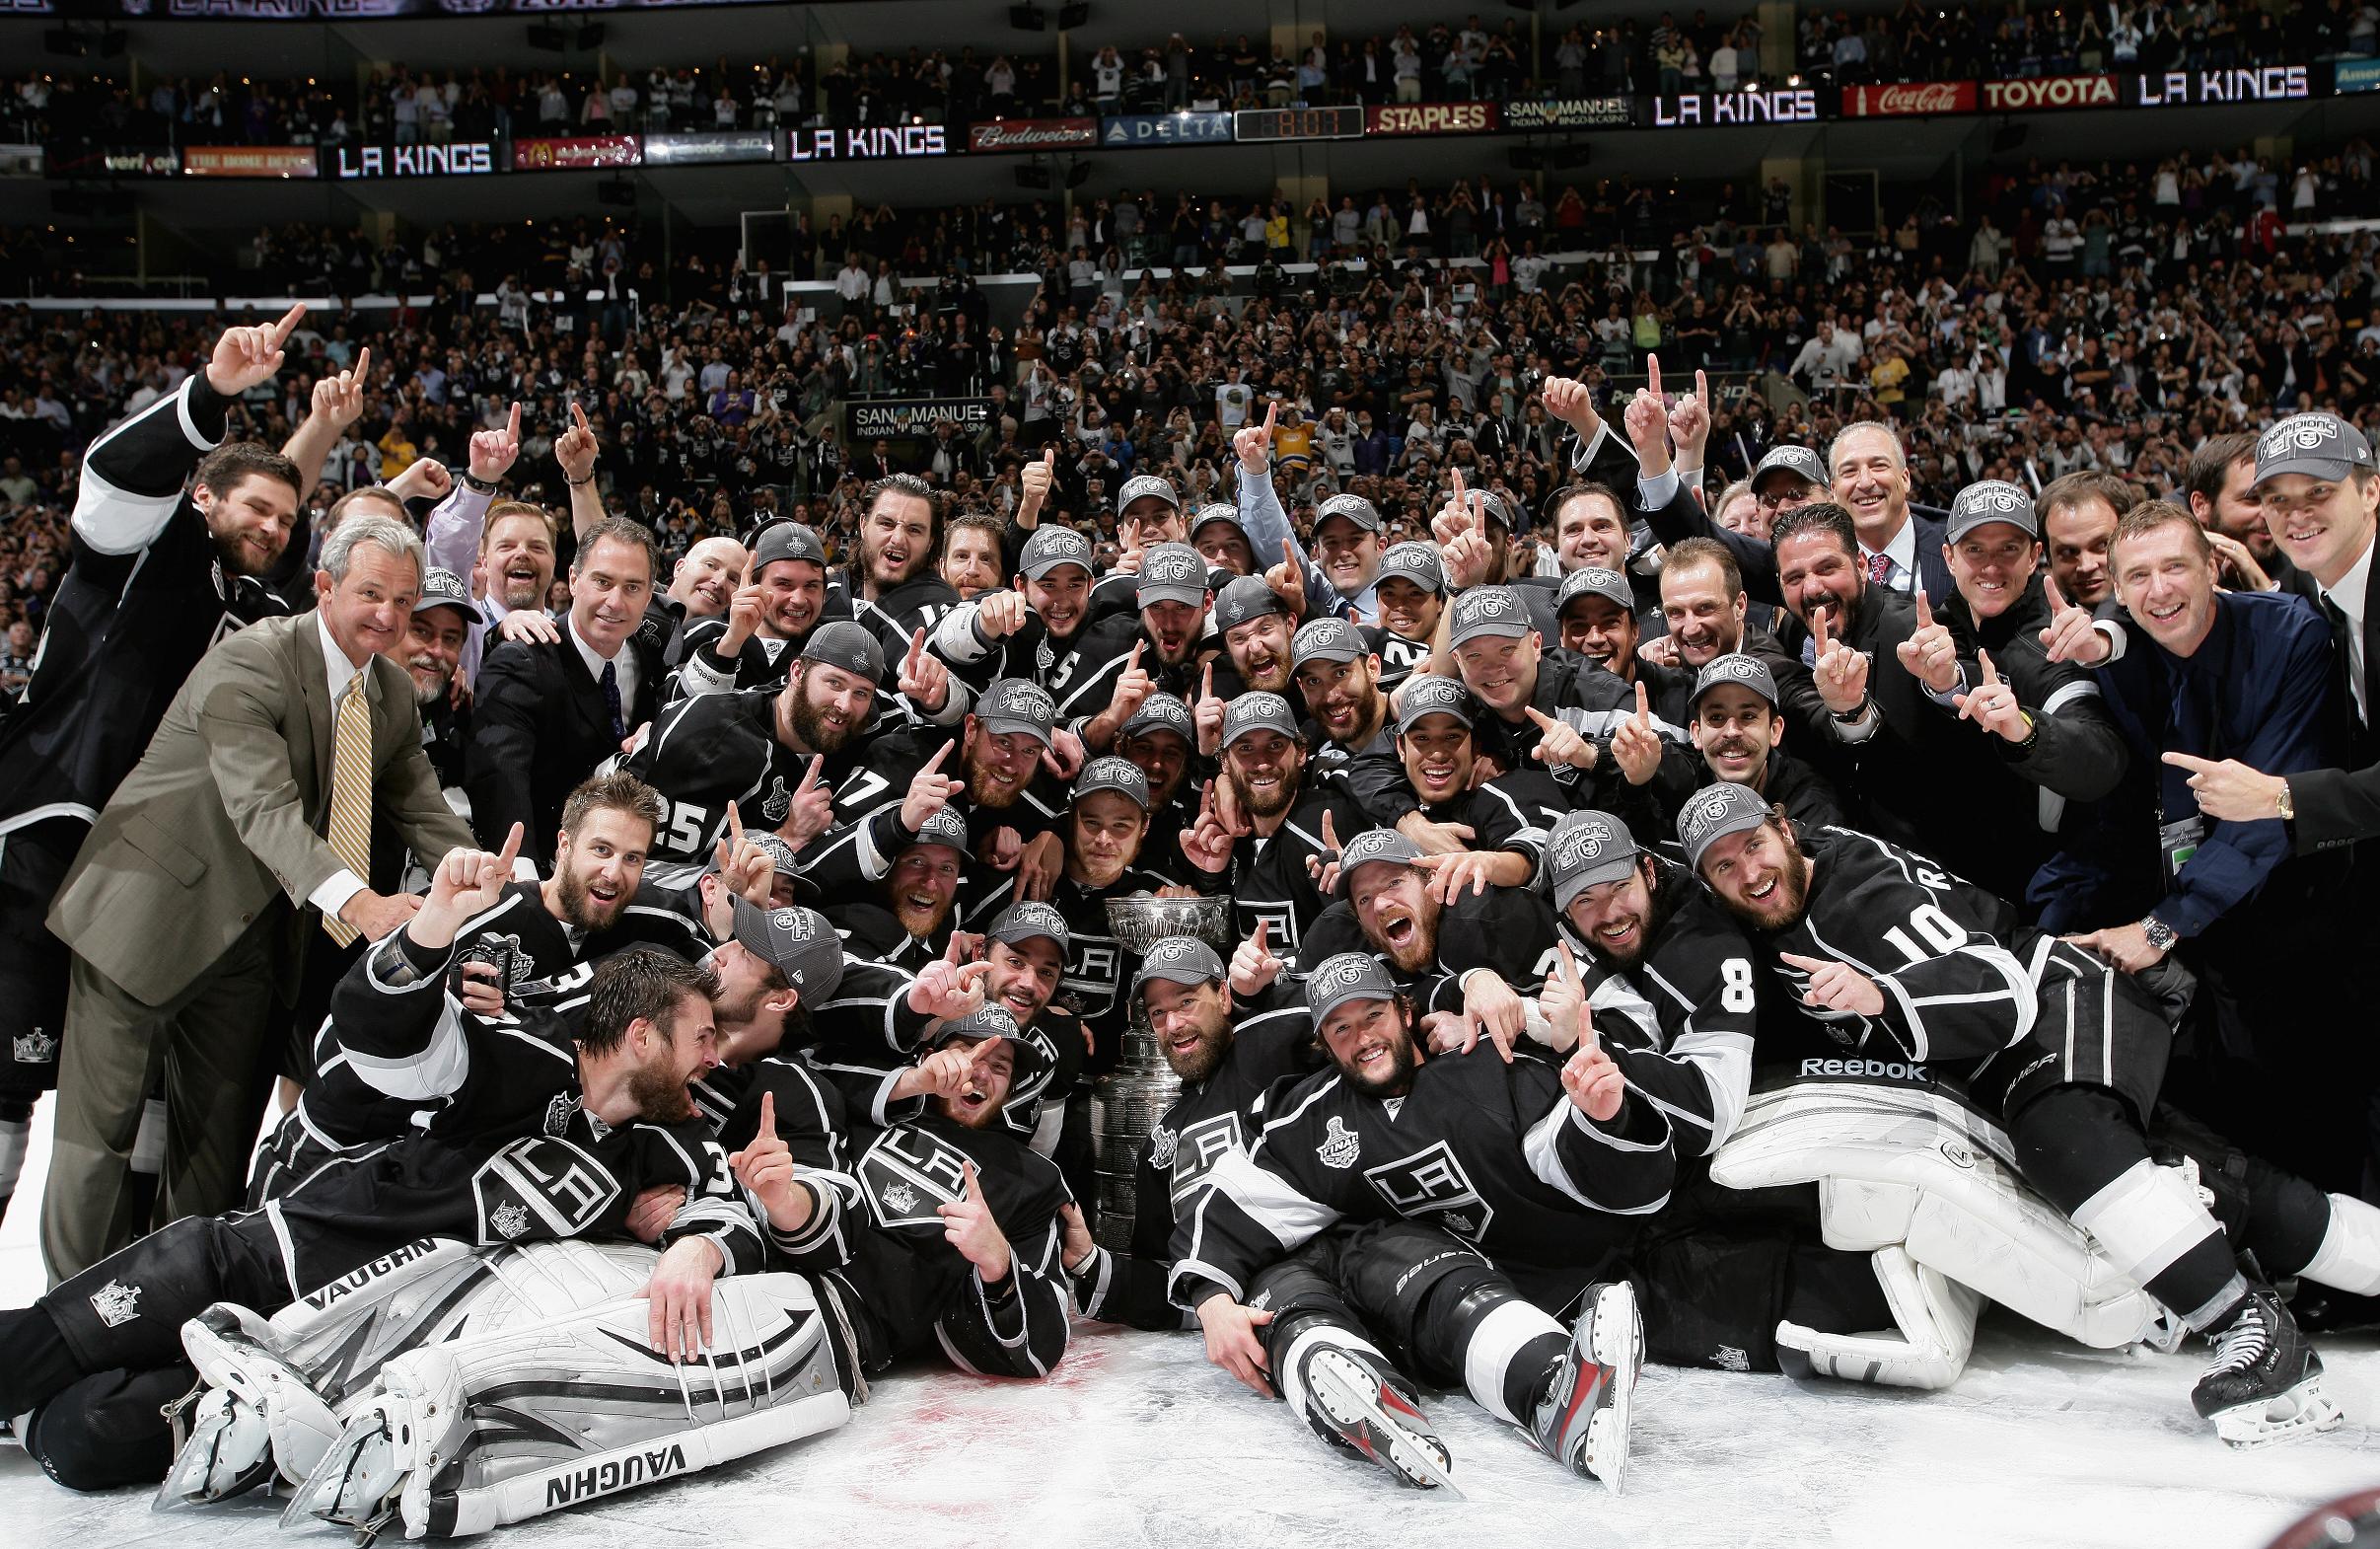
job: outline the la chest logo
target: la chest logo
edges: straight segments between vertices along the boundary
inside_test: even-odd
[[[1433,1214],[1448,1230],[1475,1242],[1485,1235],[1495,1211],[1480,1195],[1448,1143],[1442,1140],[1421,1150],[1366,1170],[1363,1177],[1398,1214],[1408,1218]]]

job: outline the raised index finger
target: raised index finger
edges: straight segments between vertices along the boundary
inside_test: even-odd
[[[1268,402],[1266,416],[1262,428],[1263,435],[1268,443],[1275,429],[1279,401],[1275,399]]]
[[[1266,936],[1268,928],[1268,921],[1261,919],[1252,939],[1253,944],[1259,956],[1262,957],[1266,952]]]
[[[913,672],[924,648],[925,630],[921,627],[914,630],[904,664],[904,668]]]
[[[1914,590],[1916,618],[1920,628],[1929,627],[1934,624],[1926,594],[1921,587]]]
[[[504,845],[497,858],[505,876],[510,876],[521,848],[525,833],[525,824],[516,821],[511,827]]]
[[[360,387],[368,378],[371,348],[367,345],[360,348],[352,369],[353,380]]]
[[[299,301],[273,327],[271,340],[273,347],[277,349],[287,339],[307,311],[306,304]]]
[[[727,803],[726,817],[729,830],[736,847],[741,848],[744,842],[745,834],[737,803],[732,799]]]
[[[1635,685],[1636,699],[1636,717],[1641,721],[1649,721],[1650,715],[1649,708],[1648,690],[1645,682],[1640,679]]]
[[[587,431],[591,434],[591,428],[586,413],[582,405],[574,399],[571,403],[570,406],[575,428]]]
[[[1451,470],[1454,504],[1459,508],[1467,508],[1467,497],[1461,469],[1458,467]]]
[[[1657,353],[1647,355],[1648,390],[1658,401],[1662,396],[1661,379]]]
[[[764,1091],[759,1113],[758,1126],[756,1139],[776,1139],[775,1117],[773,1103],[773,1090]]]
[[[946,742],[936,752],[919,773],[930,774],[937,772],[957,744],[953,742]]]
[[[1995,684],[2000,681],[1987,652],[1979,648],[1979,662],[1984,684]]]
[[[823,754],[812,754],[808,769],[797,790],[797,794],[807,794],[815,789],[822,774],[824,758]]]
[[[2064,611],[2069,605],[2063,600],[2054,575],[2045,577],[2045,600],[2054,614]]]

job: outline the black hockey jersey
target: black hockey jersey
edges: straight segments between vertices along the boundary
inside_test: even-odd
[[[728,833],[727,806],[735,802],[742,823],[752,831],[773,831],[784,822],[813,757],[787,748],[776,736],[776,697],[763,691],[698,695],[663,708],[638,746],[622,762],[623,771],[653,786],[669,803],[669,819],[656,835],[647,867],[656,882],[685,887],[711,865],[718,842]],[[820,779],[828,788],[853,766],[857,755],[847,749],[827,758]]]
[[[1140,966],[1141,956],[1123,947],[1110,924],[1108,902],[1150,893],[1167,884],[1164,878],[1134,865],[1109,888],[1087,889],[1062,872],[1052,886],[1048,901],[1066,922],[1069,940],[1065,964],[1053,1002],[1091,1027],[1096,1048],[1087,1070],[1095,1075],[1113,1070],[1129,1011],[1123,995]],[[1004,876],[970,903],[963,927],[980,933],[1016,901],[1014,873]]]
[[[795,1232],[781,1232],[756,1205],[752,1215],[772,1250],[772,1260],[807,1274],[833,1268],[850,1260],[854,1235],[866,1221],[846,1147],[846,1122],[838,1093],[797,1059],[772,1055],[744,1066],[714,1070],[689,1087],[698,1107],[715,1132],[720,1147],[731,1156],[752,1143],[757,1133],[762,1097],[773,1097],[774,1134],[786,1143],[797,1179],[815,1198],[811,1219]]]
[[[1557,966],[1554,915],[1544,897],[1528,889],[1491,887],[1478,895],[1465,890],[1439,912],[1435,960],[1415,973],[1405,973],[1376,951],[1362,932],[1349,900],[1335,901],[1318,917],[1296,951],[1296,974],[1301,979],[1333,954],[1351,951],[1371,952],[1404,991],[1413,996],[1422,1011],[1459,1011],[1463,1004],[1462,978],[1482,969],[1523,996],[1534,996]]]
[[[1228,892],[1233,896],[1235,932],[1241,940],[1253,936],[1260,922],[1268,925],[1267,944],[1278,954],[1296,951],[1307,929],[1331,902],[1320,891],[1305,862],[1327,850],[1321,835],[1324,813],[1331,814],[1335,834],[1342,843],[1370,825],[1341,778],[1309,771],[1283,825],[1270,837],[1250,834],[1237,839],[1229,865],[1221,875],[1200,873],[1197,884],[1205,893]]]

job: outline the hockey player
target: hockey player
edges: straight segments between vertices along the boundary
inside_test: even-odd
[[[1648,847],[1674,834],[1678,814],[1696,790],[1720,780],[1746,785],[1805,826],[1832,826],[1843,821],[1841,802],[1829,779],[1783,750],[1786,725],[1776,682],[1767,664],[1752,654],[1734,653],[1711,658],[1695,676],[1689,707],[1688,731],[1701,765],[1701,775],[1691,789],[1680,792],[1670,781],[1656,780],[1616,790],[1618,812]]]
[[[1626,687],[1617,677],[1577,656],[1546,654],[1527,603],[1510,587],[1477,587],[1458,596],[1446,614],[1446,645],[1466,687],[1489,713],[1477,728],[1480,752],[1510,771],[1534,762],[1558,774],[1570,769],[1593,773],[1609,767],[1611,737],[1627,718],[1632,703]],[[1584,712],[1575,723],[1554,713],[1564,708]]]
[[[1373,647],[1383,663],[1381,686],[1392,689],[1422,668],[1429,658],[1437,625],[1446,604],[1446,585],[1440,557],[1433,544],[1415,541],[1392,545],[1383,554],[1376,579],[1378,634]]]
[[[673,683],[671,699],[734,691],[772,690],[785,682],[791,663],[815,629],[831,618],[848,618],[847,610],[830,614],[828,609],[827,554],[818,534],[804,524],[783,521],[762,531],[752,553],[749,573],[733,590],[732,602],[718,615],[691,620],[685,628],[682,659]]]
[[[1341,832],[1352,834],[1364,826],[1358,806],[1337,777],[1310,770],[1299,727],[1287,701],[1279,695],[1255,691],[1237,698],[1228,706],[1220,734],[1221,774],[1208,784],[1198,824],[1181,840],[1184,854],[1200,873],[1200,891],[1231,893],[1240,931],[1252,935],[1259,921],[1267,922],[1274,940],[1292,950],[1328,902],[1308,861],[1320,861],[1331,847],[1322,836],[1322,819],[1329,812]]]
[[[1163,691],[1184,699],[1199,682],[1201,653],[1208,653],[1206,630],[1214,596],[1205,559],[1186,544],[1162,543],[1149,550],[1133,581],[1136,612],[1095,622],[1079,649],[1073,673],[1053,688],[1061,717],[1078,730],[1088,751],[1103,753],[1151,692]]]
[[[1380,687],[1380,659],[1371,652],[1362,632],[1344,620],[1322,617],[1299,627],[1291,645],[1292,676],[1298,693],[1320,733],[1312,755],[1328,765],[1345,765],[1363,754],[1390,752],[1393,712],[1388,694]]]
[[[1150,782],[1151,826],[1142,849],[1142,863],[1174,883],[1195,886],[1195,875],[1179,848],[1180,836],[1196,822],[1197,804],[1189,776],[1196,750],[1196,732],[1190,707],[1172,695],[1152,693],[1118,734],[1116,751],[1138,767]]]
[[[896,854],[881,881],[870,883],[855,872],[839,884],[829,877],[841,868],[828,867],[810,879],[820,892],[832,898],[824,908],[851,953],[911,972],[945,954],[954,927],[958,896],[966,877],[970,841],[964,816],[945,804],[915,824],[915,839]],[[845,847],[840,854],[856,858],[856,847]]]
[[[1667,1196],[1677,1162],[1669,1124],[1577,1024],[1569,1029],[1576,1051],[1559,1067],[1532,1056],[1430,1055],[1420,1046],[1409,1005],[1369,954],[1345,953],[1320,963],[1306,983],[1307,1006],[1334,1066],[1269,1102],[1264,1130],[1249,1152],[1227,1151],[1215,1161],[1174,1238],[1170,1295],[1199,1316],[1211,1360],[1259,1392],[1286,1365],[1296,1313],[1249,1306],[1259,1273],[1341,1224],[1317,1271],[1418,1375],[1469,1394],[1575,1472],[1621,1489],[1626,1457],[1628,1404],[1643,1347],[1632,1289],[1608,1277],[1634,1233],[1633,1217],[1656,1211]],[[1552,1311],[1580,1307],[1568,1331]]]
[[[857,762],[887,665],[875,637],[855,624],[833,622],[813,629],[788,667],[782,689],[704,693],[665,707],[620,767],[656,789],[669,804],[669,815],[657,833],[651,859],[656,881],[682,887],[706,867],[726,830],[729,806],[801,847],[825,832],[831,816],[831,792]]]
[[[1072,679],[1075,655],[1090,620],[1093,553],[1088,540],[1071,528],[1052,526],[1037,528],[1023,546],[1012,589],[990,592],[955,608],[938,623],[929,642],[933,652],[977,690],[1000,678],[1024,678],[1053,692]]]
[[[1744,786],[1722,782],[1697,795],[1678,824],[1690,863],[1751,934],[1767,967],[1844,1051],[1874,1051],[1962,1072],[1972,1095],[2004,1118],[2023,1176],[2091,1235],[2117,1267],[2218,1348],[2193,1394],[2194,1407],[2235,1445],[2337,1427],[2343,1414],[2321,1388],[2322,1364],[2272,1291],[2243,1279],[2222,1229],[2182,1174],[2152,1161],[2143,1130],[2164,1070],[2172,1036],[2162,1010],[2138,983],[2070,943],[2022,928],[2011,907],[1910,852],[1854,830],[1802,831]]]
[[[904,652],[920,628],[931,632],[942,616],[960,604],[958,593],[935,572],[935,500],[933,487],[913,475],[892,474],[873,481],[863,492],[857,562],[829,578],[829,608],[839,617],[838,601],[849,617],[875,634],[888,660]]]
[[[1201,707],[1214,701],[1218,716],[1221,703],[1251,689],[1289,695],[1292,669],[1292,641],[1298,619],[1280,594],[1259,577],[1243,576],[1226,583],[1215,595],[1212,624],[1224,647],[1224,660],[1208,663],[1202,672],[1198,703]],[[1219,664],[1226,672],[1219,691],[1213,683],[1212,671]]]
[[[1399,693],[1394,736],[1389,745],[1349,761],[1346,777],[1373,824],[1395,828],[1428,853],[1446,899],[1454,886],[1525,886],[1536,874],[1545,830],[1572,805],[1568,792],[1536,765],[1482,779],[1473,729],[1478,706],[1459,680],[1422,673],[1408,680]]]

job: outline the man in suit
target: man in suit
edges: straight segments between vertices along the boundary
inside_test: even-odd
[[[659,556],[648,530],[626,519],[606,518],[586,532],[571,567],[571,605],[557,642],[507,641],[489,652],[478,677],[465,782],[474,826],[497,837],[496,850],[514,823],[524,824],[528,837],[523,851],[542,870],[550,864],[568,792],[654,715],[663,680],[658,650],[637,635],[655,578]]]
[[[1945,525],[1939,520],[1914,513],[1910,504],[1910,475],[1898,430],[1883,421],[1859,421],[1839,432],[1830,446],[1828,460],[1835,501],[1850,513],[1859,540],[1859,561],[1870,583],[1905,597],[1921,589],[1932,606],[1945,607],[1957,592],[1945,554]]]
[[[268,621],[232,635],[207,654],[173,701],[143,759],[118,788],[78,852],[47,918],[50,930],[74,952],[53,1162],[43,1203],[42,1240],[51,1275],[69,1277],[162,1221],[234,1206],[273,1073],[267,1044],[285,1015],[313,933],[378,938],[404,922],[419,901],[368,888],[372,827],[387,820],[430,866],[471,836],[445,803],[422,747],[414,693],[403,669],[384,655],[402,639],[423,572],[421,543],[402,521],[374,513],[352,517],[324,545],[315,613]],[[163,1176],[153,1222],[132,1174],[143,1105],[162,1070],[166,1107]]]

